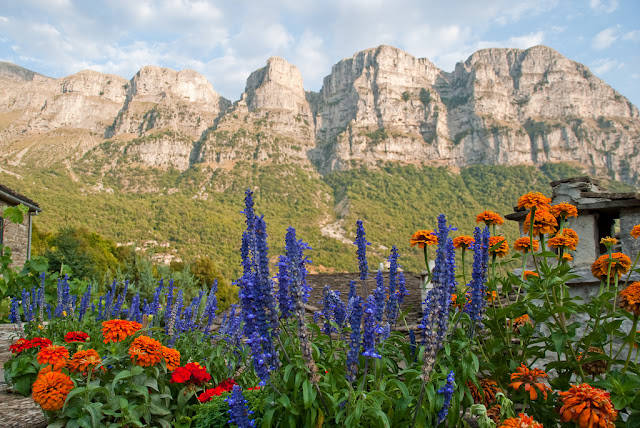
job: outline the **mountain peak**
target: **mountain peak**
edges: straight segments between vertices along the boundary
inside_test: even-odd
[[[50,79],[49,77],[45,76],[33,71],[9,62],[0,61],[0,77],[4,77],[24,81],[33,81],[36,76],[46,79]]]
[[[244,96],[249,110],[268,109],[285,110],[308,115],[310,111],[306,100],[302,76],[298,68],[282,58],[273,56],[268,59],[266,66],[255,71],[248,77]]]

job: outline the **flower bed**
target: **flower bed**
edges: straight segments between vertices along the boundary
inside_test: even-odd
[[[593,274],[602,280],[600,290],[589,302],[572,297],[566,283],[572,277],[568,261],[579,237],[566,226],[567,218],[578,214],[569,204],[550,205],[550,200],[537,192],[524,195],[517,204],[528,211],[527,234],[513,243],[513,251],[496,229],[504,222],[497,213],[486,211],[477,216],[478,226],[471,235],[457,235],[441,214],[436,229],[417,231],[409,242],[422,250],[430,283],[419,328],[409,329],[400,306],[407,293],[396,247],[390,249],[387,281],[378,270],[375,289],[367,290],[364,282],[370,275],[367,259],[368,243],[362,221],[356,223],[355,251],[361,279],[352,283],[347,297],[325,286],[318,310],[312,317],[304,312],[310,291],[306,281],[309,247],[290,227],[285,237],[285,254],[278,259],[276,275],[272,275],[264,217],[255,214],[251,191],[245,197],[246,229],[241,240],[242,275],[237,281],[240,301],[224,314],[217,314],[216,287],[198,292],[191,300],[171,282],[160,282],[152,297],[139,295],[133,284],[113,282],[103,295],[93,295],[91,289],[77,296],[71,294],[67,278],[59,280],[55,301],[47,301],[43,284],[12,300],[12,320],[24,326],[24,336],[11,345],[12,358],[5,364],[5,376],[16,392],[32,396],[46,413],[52,426],[321,426],[463,426],[464,420],[473,419],[483,427],[535,427],[560,425],[586,427],[640,426],[640,374],[636,333],[640,311],[640,283],[628,283],[627,278],[639,260],[614,251],[615,238],[604,238],[607,254],[593,262]],[[513,261],[523,264],[520,276],[510,272]],[[575,314],[588,314],[587,322],[576,322]],[[431,256],[436,266],[429,270]]]

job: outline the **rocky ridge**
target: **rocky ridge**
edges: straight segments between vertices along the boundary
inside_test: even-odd
[[[143,67],[131,80],[91,71],[83,71],[61,79],[51,79],[10,64],[0,64],[0,157],[17,168],[34,160],[40,163],[72,158],[120,157],[119,164],[184,171],[196,165],[228,169],[238,161],[270,162],[292,162],[322,173],[389,162],[457,167],[474,164],[535,164],[561,161],[579,163],[591,173],[604,173],[615,179],[637,184],[640,171],[640,123],[638,109],[584,66],[543,45],[525,49],[487,49],[476,52],[449,73],[438,69],[433,63],[388,45],[362,51],[334,65],[319,93],[305,92],[300,71],[282,58],[269,58],[266,66],[250,74],[242,97],[233,104],[219,95],[202,75],[190,70],[177,71],[151,66]],[[103,168],[114,168],[114,161],[104,163]],[[103,150],[107,139],[111,152]]]

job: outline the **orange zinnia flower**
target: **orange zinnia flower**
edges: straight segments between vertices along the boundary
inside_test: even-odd
[[[57,370],[64,367],[67,363],[69,356],[69,352],[65,347],[56,345],[51,345],[41,349],[37,355],[37,359],[38,363],[43,365],[50,364],[52,365],[54,370]]]
[[[539,192],[530,192],[521,196],[518,201],[518,208],[532,209],[534,206],[538,209],[549,210],[550,208],[551,199]]]
[[[636,238],[640,237],[640,224],[638,224],[633,227],[630,233],[630,234],[634,239],[638,239]]]
[[[486,210],[481,213],[477,215],[476,220],[477,223],[484,222],[487,226],[494,225],[500,225],[504,224],[504,220],[499,214],[489,210]]]
[[[547,211],[543,210],[536,210],[534,218],[533,231],[533,236],[538,236],[541,234],[547,234],[554,233],[558,225],[557,221],[554,216]],[[531,223],[531,212],[529,212],[526,217],[523,225],[523,229],[526,234],[528,234],[530,229]]]
[[[533,326],[533,323],[528,314],[525,314],[513,319],[512,324],[512,329],[513,329],[515,333],[519,333],[519,329],[520,327],[525,325],[526,324]]]
[[[542,393],[546,401],[547,397],[547,392],[552,390],[545,384],[537,380],[540,378],[545,378],[549,376],[542,370],[536,368],[532,369],[527,368],[524,364],[521,364],[511,376],[512,383],[508,385],[515,390],[517,390],[524,385],[524,390],[529,393],[530,400],[536,400],[538,397],[538,391]]]
[[[462,235],[464,236],[460,236],[453,238],[452,242],[455,249],[468,249],[475,242],[474,237],[466,235]]]
[[[519,413],[518,417],[509,418],[504,421],[498,428],[544,428],[542,424],[537,422],[531,417],[523,413]]]
[[[623,253],[617,252],[612,254],[610,259],[608,253],[599,257],[591,266],[592,274],[597,278],[602,279],[606,278],[609,267],[609,263],[611,263],[610,271],[612,280],[617,275],[618,277],[628,272],[631,266],[631,259]]]
[[[568,236],[563,233],[560,233],[549,239],[548,244],[549,248],[561,248],[561,247],[574,250],[576,249],[577,242],[572,238]]]
[[[161,351],[163,357],[166,363],[167,370],[172,371],[176,369],[180,364],[180,360],[181,356],[178,350],[162,346]]]
[[[525,280],[527,280],[531,277],[539,277],[538,273],[534,271],[525,270],[523,276]]]
[[[97,351],[93,349],[89,349],[85,350],[81,350],[77,352],[72,356],[71,360],[68,361],[67,366],[72,372],[77,372],[86,375],[89,367],[91,367],[91,371],[102,363],[102,360],[99,355]]]
[[[104,343],[114,342],[118,342],[122,341],[142,328],[142,325],[134,321],[116,319],[103,322],[102,325],[102,333],[104,337]]]
[[[41,406],[43,410],[50,411],[56,411],[61,409],[64,405],[67,395],[74,387],[73,382],[69,376],[63,373],[56,371],[43,371],[38,376],[32,387],[32,399]]]
[[[412,247],[418,244],[419,248],[424,248],[425,244],[429,246],[438,244],[438,240],[437,235],[435,235],[433,230],[419,230],[413,234],[410,240],[410,244]]]
[[[528,253],[531,249],[531,241],[529,237],[522,237],[517,239],[514,243],[514,250],[524,253]],[[539,248],[539,241],[534,239],[533,242],[533,251],[537,251]]]
[[[577,208],[573,205],[565,202],[551,206],[549,210],[552,215],[557,218],[577,217],[578,213]]]
[[[564,253],[562,257],[563,260],[567,261],[571,261],[573,260],[573,256],[569,253]]]
[[[474,400],[474,403],[479,404],[484,404],[486,408],[491,404],[495,402],[496,394],[501,391],[496,381],[489,379],[484,378],[479,380],[480,389],[473,383],[467,380],[467,385]]]
[[[636,316],[640,316],[640,282],[633,282],[627,287],[619,293],[620,297],[620,307],[632,313]]]
[[[147,336],[138,336],[132,343],[129,348],[129,354],[131,359],[134,364],[144,367],[154,366],[155,364],[159,363],[163,356],[161,351],[162,346],[160,342]]]
[[[573,421],[579,428],[615,428],[614,422],[617,418],[617,413],[610,399],[610,394],[602,389],[595,388],[585,383],[578,385],[572,385],[568,391],[564,392],[559,392],[563,405],[559,412],[563,422]]]
[[[492,256],[503,257],[508,254],[509,247],[506,239],[502,236],[492,236],[489,240],[489,252]],[[496,249],[491,250],[492,247],[499,244],[500,244]]]

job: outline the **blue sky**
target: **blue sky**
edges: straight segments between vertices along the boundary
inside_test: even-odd
[[[268,56],[282,56],[301,70],[307,90],[318,90],[333,64],[361,50],[383,44],[396,46],[418,57],[426,57],[446,71],[452,71],[456,62],[463,61],[476,50],[488,47],[512,47],[525,48],[538,44],[550,46],[571,59],[582,62],[636,105],[640,105],[640,1],[608,0],[484,0],[431,1],[419,0],[263,0],[196,1],[180,0],[91,0],[0,0],[0,60],[9,61],[49,76],[58,77],[89,68],[130,78],[141,66],[152,64],[178,69],[191,68],[204,74],[221,94],[232,100],[238,100],[250,72],[264,65]]]

